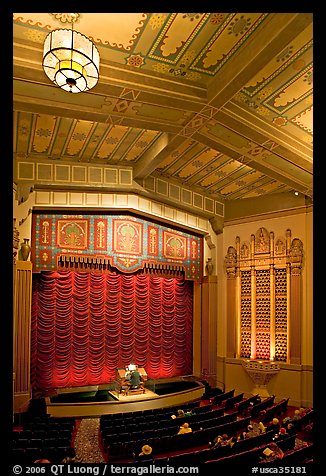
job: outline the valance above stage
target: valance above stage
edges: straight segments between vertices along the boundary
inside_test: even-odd
[[[183,232],[129,215],[101,215],[81,214],[75,215],[44,213],[34,211],[32,221],[32,248],[31,257],[34,272],[76,268],[80,270],[105,271],[113,267],[124,273],[130,273],[140,270],[159,270],[166,273],[170,271],[184,273],[185,279],[200,281],[202,274],[202,237]]]

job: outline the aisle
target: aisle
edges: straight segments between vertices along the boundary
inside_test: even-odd
[[[103,458],[102,452],[99,445],[99,436],[100,418],[83,418],[78,428],[74,444],[77,458],[79,462],[86,463],[100,463],[105,462]]]

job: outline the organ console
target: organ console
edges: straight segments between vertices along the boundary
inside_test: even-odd
[[[123,392],[127,395],[131,390],[134,393],[144,393],[145,391],[143,384],[148,378],[147,374],[144,368],[135,366],[137,371],[139,372],[142,379],[142,383],[138,389],[130,390],[129,389],[130,383],[126,375],[127,374],[128,375],[129,370],[129,366],[125,367],[127,368],[118,368],[116,372],[116,379],[118,383],[119,393]]]

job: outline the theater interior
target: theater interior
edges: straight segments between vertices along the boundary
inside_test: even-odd
[[[232,398],[222,417],[228,420],[230,411],[257,394],[276,411],[304,409],[313,409],[313,13],[13,13],[13,421],[20,428],[26,415],[44,413],[52,418],[77,419],[81,428],[93,419],[107,429],[115,415],[162,411],[173,413],[177,407],[213,406],[211,418],[221,418],[220,402]],[[134,393],[125,383],[125,367],[134,363],[144,377],[142,390]],[[111,450],[127,461],[133,451],[125,447]],[[110,459],[110,431],[103,438]],[[183,447],[192,449],[204,441],[198,438]],[[196,420],[193,427],[205,430],[203,421]],[[169,448],[160,441],[161,456]]]

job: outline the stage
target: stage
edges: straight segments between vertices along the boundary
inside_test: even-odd
[[[115,390],[113,385],[104,385],[58,389],[50,395],[45,398],[47,413],[55,417],[71,416],[72,417],[96,417],[106,414],[146,410],[150,409],[163,408],[176,405],[181,405],[201,398],[205,391],[205,386],[199,381],[191,377],[176,377],[176,378],[152,380],[147,381],[145,387],[145,393],[136,395],[131,394],[125,395],[120,394]]]

